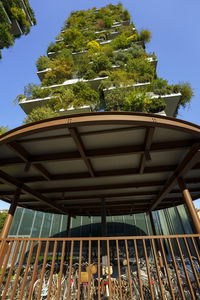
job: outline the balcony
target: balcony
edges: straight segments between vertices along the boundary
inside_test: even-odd
[[[0,291],[2,299],[43,299],[73,299],[103,299],[101,298],[111,299],[199,299],[200,293],[200,286],[199,282],[200,272],[199,240],[200,234],[192,235],[152,236],[77,238],[52,238],[44,239],[28,238],[6,239],[1,240],[1,254],[0,265],[1,269],[0,284]]]

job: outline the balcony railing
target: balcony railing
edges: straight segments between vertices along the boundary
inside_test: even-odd
[[[26,238],[21,238],[1,240],[0,249],[0,299],[7,299],[87,299],[164,299],[200,299],[200,270],[199,241],[200,235],[174,235],[172,236],[161,236],[82,238],[50,238],[46,239]]]

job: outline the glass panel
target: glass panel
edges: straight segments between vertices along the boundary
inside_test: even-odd
[[[101,235],[101,223],[100,225],[101,221],[101,217],[93,217],[92,222],[92,236],[93,236],[97,237]]]
[[[32,232],[32,236],[30,237],[40,237],[41,226],[44,213],[38,211],[36,214],[35,221],[33,225]]]
[[[63,215],[63,219],[61,227],[61,236],[66,237],[66,233],[67,225],[68,216],[67,215]],[[72,219],[71,220],[72,222]]]
[[[146,217],[147,225],[149,232],[150,235],[153,235],[153,231],[152,228],[149,214],[147,212]]]
[[[63,215],[54,214],[52,221],[52,226],[51,231],[50,235],[51,233],[51,237],[55,235],[59,235],[57,234],[60,233],[60,227],[62,216]]]
[[[91,218],[87,216],[83,216],[82,218],[82,222],[81,235],[82,236],[86,237],[87,236],[91,236],[92,232],[91,229],[92,231],[91,224]]]
[[[135,215],[136,221],[136,229],[137,235],[144,235],[148,234],[146,226],[145,218],[144,217],[144,213],[140,213]]]
[[[51,225],[52,217],[53,215],[49,213],[45,213],[44,221],[42,226],[41,237],[41,238],[44,237],[49,237],[49,234]]]
[[[17,207],[17,208],[14,215],[13,221],[11,225],[11,227],[9,231],[9,235],[16,235],[18,229],[22,214],[23,210],[23,208]]]
[[[22,236],[25,235],[30,235],[31,230],[34,216],[34,211],[32,210],[26,209],[24,212],[23,219],[20,226],[18,233],[18,235]]]
[[[72,218],[71,227],[71,236],[76,237],[80,236],[81,235],[81,231],[82,227],[81,229],[82,217],[80,216],[75,217],[77,218]]]
[[[186,211],[186,209],[184,205],[180,205],[176,207],[178,208],[177,209],[179,213],[179,214],[181,217],[182,224],[184,229],[185,233],[188,234],[194,233],[190,224],[190,221]]]

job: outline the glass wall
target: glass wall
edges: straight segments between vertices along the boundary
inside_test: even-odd
[[[10,237],[16,236],[21,237],[44,237],[66,236],[67,222],[67,215],[62,215],[38,212],[18,207],[15,213],[11,228],[9,234]],[[191,225],[191,221],[188,214],[187,209],[184,205],[180,206],[158,211],[152,213],[157,234],[175,234],[194,233],[193,228]],[[121,216],[107,216],[107,235],[112,236],[149,235],[153,235],[149,215],[145,213],[140,213],[140,214]],[[71,219],[70,229],[70,236],[74,237],[101,236],[101,217],[78,217]]]

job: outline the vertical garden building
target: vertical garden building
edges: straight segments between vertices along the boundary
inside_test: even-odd
[[[24,90],[24,95],[18,96],[19,104],[28,116],[26,122],[33,121],[54,116],[74,113],[106,111],[128,111],[153,113],[165,116],[176,117],[180,105],[185,106],[190,99],[190,88],[187,84],[179,85],[169,85],[166,80],[159,78],[156,72],[157,60],[155,53],[147,53],[144,45],[150,41],[151,33],[147,30],[138,31],[133,23],[127,10],[120,4],[116,6],[110,5],[100,9],[95,8],[85,11],[72,12],[54,42],[50,44],[47,50],[47,56],[40,56],[37,62],[38,76],[41,81],[41,85],[28,85]],[[18,208],[9,234],[10,236],[43,237],[59,235],[65,236],[68,216],[34,211],[23,208]],[[193,232],[186,206],[182,205],[177,207],[167,208],[154,213],[154,218],[157,233],[162,234],[187,233]],[[107,230],[109,235],[139,235],[152,233],[149,217],[147,213],[134,214],[134,209],[129,215],[113,216],[107,216]],[[71,236],[97,236],[101,234],[101,218],[89,215],[71,218]],[[132,231],[128,228],[131,224]]]
[[[35,19],[33,10],[31,8],[28,0],[1,0],[0,3],[0,49],[7,48],[13,45],[15,39],[20,37],[23,34],[28,34],[30,30],[30,27],[36,24],[36,19]]]

